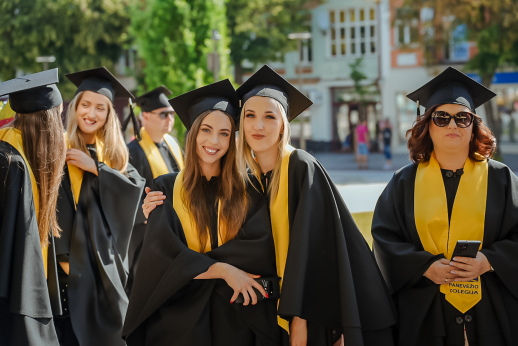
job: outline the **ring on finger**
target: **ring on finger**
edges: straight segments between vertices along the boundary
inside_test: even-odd
[[[445,280],[446,284],[448,281],[447,277]]]

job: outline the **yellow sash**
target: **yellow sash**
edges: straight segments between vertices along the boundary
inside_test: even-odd
[[[464,170],[455,199],[450,222],[448,225],[448,214],[446,194],[439,164],[433,152],[430,160],[419,164],[415,181],[414,213],[416,227],[422,244],[425,250],[435,255],[444,254],[447,259],[451,259],[457,240],[476,240],[483,241],[484,231],[487,193],[488,165],[487,160],[476,162],[468,158],[465,163]],[[445,294],[446,300],[462,313],[466,312],[480,301],[482,293],[480,277],[470,282],[454,282],[441,285],[440,291]]]
[[[182,193],[183,195],[183,183],[184,169],[178,173],[173,190],[173,206],[180,220],[187,242],[189,248],[197,252],[201,252],[201,248],[198,236],[197,228],[194,221],[191,216],[187,207],[183,202]],[[218,203],[218,220],[217,224],[218,230],[218,247],[223,244],[221,237],[220,227],[219,223],[220,203]],[[209,236],[205,248],[205,252],[211,251],[211,243]]]
[[[16,114],[16,112],[14,112],[10,106],[10,104],[9,99],[6,104],[0,109],[0,121],[3,120],[14,118]]]
[[[33,197],[37,221],[39,217],[39,192],[35,177],[28,161],[24,153],[21,132],[17,129],[10,127],[0,129],[0,140],[8,143],[14,147],[20,154],[25,162],[29,173],[32,187]],[[47,268],[48,246],[41,246],[42,254],[45,272],[45,276],[47,277]]]
[[[289,244],[289,237],[288,188],[288,172],[290,156],[295,149],[293,146],[288,145],[285,150],[282,160],[279,187],[278,193],[270,207],[272,231],[275,245],[277,273],[280,278],[280,286],[282,289],[282,282],[284,274]],[[289,322],[283,319],[278,316],[278,324],[289,333]]]
[[[145,128],[141,128],[141,135],[142,139],[139,143],[143,150],[148,160],[154,178],[155,178],[161,175],[170,173],[167,168],[166,164],[158,148],[149,135],[145,130]],[[163,138],[170,149],[181,171],[184,167],[183,157],[181,149],[176,141],[170,136],[167,133]]]
[[[80,192],[81,189],[84,171],[78,167],[72,164],[67,164],[68,166],[69,175],[71,182],[71,188],[74,200],[76,205],[78,204]],[[103,162],[102,156],[103,150],[103,146],[96,140],[97,153],[99,162]],[[67,134],[65,134],[66,141],[67,145],[67,148],[71,148],[69,143]],[[106,164],[110,165],[107,162]]]

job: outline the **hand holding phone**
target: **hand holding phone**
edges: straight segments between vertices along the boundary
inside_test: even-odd
[[[452,255],[452,259],[456,257],[463,257],[476,258],[481,242],[479,241],[475,241],[459,240],[456,244],[454,251]]]
[[[481,275],[488,271],[490,271],[492,267],[486,257],[482,252],[479,252],[481,241],[458,241],[454,250],[451,261],[449,263],[452,268],[451,273],[459,277],[454,280],[463,282],[475,280]]]

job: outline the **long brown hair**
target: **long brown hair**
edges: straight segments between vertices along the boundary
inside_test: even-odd
[[[227,153],[220,159],[221,170],[216,201],[221,201],[219,220],[220,226],[222,240],[226,242],[236,237],[246,218],[248,210],[248,200],[245,191],[245,186],[237,168],[236,162],[235,125],[233,118],[227,115],[231,123],[230,144]],[[213,205],[207,201],[206,194],[203,188],[203,173],[196,150],[196,141],[203,119],[213,111],[206,111],[195,120],[186,138],[186,144],[184,178],[184,186],[183,201],[190,211],[192,219],[196,223],[201,252],[205,252],[205,246],[211,235],[209,231],[211,210],[218,208],[217,204]]]
[[[279,139],[277,157],[275,165],[273,169],[271,180],[267,191],[270,198],[270,204],[273,203],[279,190],[282,161],[285,154],[286,147],[291,143],[291,130],[285,109],[283,107],[275,98],[274,101],[278,105],[279,115],[282,119],[283,125],[282,132]],[[244,125],[246,109],[246,102],[242,108],[240,118],[239,136],[238,145],[238,167],[244,181],[251,183],[248,173],[248,169],[258,178],[260,177],[261,169],[253,154],[252,149],[246,140]]]
[[[124,173],[127,167],[129,159],[129,155],[128,150],[122,135],[121,126],[112,102],[108,100],[108,115],[105,123],[101,129],[96,133],[96,141],[99,146],[99,159],[112,168]],[[79,92],[69,104],[67,114],[67,131],[70,147],[80,150],[90,156],[90,154],[87,149],[86,144],[78,125],[76,112],[84,92]]]
[[[12,125],[21,131],[24,153],[33,172],[38,187],[39,195],[39,214],[38,221],[40,241],[43,246],[48,245],[50,232],[52,231],[55,237],[59,237],[61,229],[59,227],[56,215],[56,207],[59,189],[62,177],[66,154],[66,147],[64,137],[64,131],[61,118],[61,105],[48,110],[27,114],[16,114]]]
[[[410,158],[414,163],[427,162],[430,158],[433,148],[433,143],[429,133],[429,129],[432,113],[441,105],[437,105],[426,111],[424,115],[420,116],[416,121],[411,129],[407,130],[406,135],[408,138],[408,144]],[[472,137],[469,144],[469,156],[472,161],[481,161],[480,156],[474,155],[477,153],[486,158],[491,158],[496,150],[496,140],[492,132],[484,123],[480,117],[474,115],[473,124]]]

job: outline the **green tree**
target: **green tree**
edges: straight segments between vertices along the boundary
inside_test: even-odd
[[[5,80],[15,78],[17,70],[29,73],[40,72],[43,68],[42,64],[35,61],[36,57],[41,56],[52,55],[56,57],[56,62],[49,64],[49,68],[60,67],[60,88],[66,98],[71,98],[75,89],[71,83],[65,80],[64,74],[80,70],[102,66],[112,69],[122,52],[123,46],[127,39],[127,28],[129,21],[127,10],[128,0],[0,0],[0,79]]]
[[[254,64],[265,63],[269,61],[279,61],[283,59],[284,53],[296,50],[296,42],[288,39],[288,34],[295,32],[310,31],[311,9],[324,2],[324,0],[227,0],[227,20],[230,36],[232,40],[230,44],[230,57],[235,70],[234,74],[237,82],[241,82],[244,71],[242,67],[243,60],[247,60]]]
[[[363,70],[362,63],[363,65],[363,58],[358,58],[352,63],[348,65],[351,69],[350,77],[354,83],[355,99],[359,104],[359,113],[360,121],[367,120],[367,109],[366,107],[369,102],[372,102],[375,96],[379,95],[379,91],[376,82],[370,84],[366,84],[367,77]]]
[[[224,0],[150,0],[137,2],[131,11],[132,19],[130,33],[136,44],[142,63],[139,79],[144,82],[139,88],[140,92],[152,89],[163,84],[169,88],[176,96],[198,87],[214,82],[213,73],[208,70],[207,63],[208,55],[214,48],[212,37],[213,30],[219,30],[220,38],[217,48],[220,58],[219,80],[229,77],[228,43],[225,10]],[[177,117],[175,124],[175,128],[179,137],[183,137],[185,129]]]
[[[433,9],[433,17],[426,25],[432,30],[427,30],[430,34],[423,37],[424,44],[436,53],[440,53],[449,42],[453,31],[460,23],[467,26],[467,35],[466,39],[477,43],[478,52],[465,66],[465,70],[477,72],[480,76],[483,85],[490,88],[493,77],[498,70],[518,66],[518,0],[479,0],[475,1],[461,0],[407,0],[407,6],[412,7],[418,10],[425,8]],[[502,118],[500,113],[494,109],[493,101],[483,104],[489,125],[499,143],[501,137],[502,129]],[[437,59],[430,58],[426,60],[430,64],[436,63]],[[442,54],[433,54],[437,58]],[[500,157],[500,152],[496,158]]]

